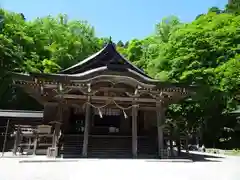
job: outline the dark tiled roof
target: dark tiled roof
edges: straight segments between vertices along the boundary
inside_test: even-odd
[[[114,44],[111,42],[109,42],[105,47],[96,53],[87,58],[72,66],[59,72],[59,74],[73,74],[80,73],[96,68],[96,67],[105,66],[110,63],[115,63],[119,65],[119,67],[124,64],[127,67],[133,70],[146,77],[151,78],[140,69],[134,65],[129,61],[126,59],[119,53],[117,51]]]

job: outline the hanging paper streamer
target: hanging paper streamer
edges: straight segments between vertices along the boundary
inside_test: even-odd
[[[100,118],[104,118],[103,117],[102,113],[99,107],[98,110],[98,111]]]
[[[62,83],[59,83],[59,91],[62,92],[63,90],[63,88]]]
[[[44,93],[44,89],[42,84],[40,87],[41,93],[42,95]]]
[[[124,118],[127,119],[128,117],[125,111],[123,109]]]

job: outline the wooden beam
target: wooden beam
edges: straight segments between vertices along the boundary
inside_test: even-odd
[[[82,99],[66,99],[66,104],[70,104],[69,105],[73,104],[80,105],[80,106],[86,103],[86,100]],[[144,102],[146,103],[140,102],[137,103],[137,104],[142,107],[151,107],[156,108],[156,104],[154,103],[150,103]],[[110,101],[108,100],[95,100],[90,103],[97,106],[105,104]],[[133,102],[129,101],[117,101],[118,104],[122,106],[127,107]],[[113,103],[110,103],[108,107],[115,107],[117,106]],[[56,102],[51,102],[54,103],[58,103]]]
[[[144,110],[149,111],[158,109],[157,108],[155,103],[138,103],[139,105],[139,110]],[[85,102],[85,100],[71,99],[72,100],[67,100],[66,105],[70,105],[70,106],[74,104],[79,105],[81,107]],[[90,103],[95,106],[100,106],[105,103],[107,102],[105,101],[97,101]],[[129,101],[123,102],[119,103],[119,105],[124,106],[128,106],[130,105]],[[113,103],[106,106],[109,108],[116,108],[116,105]],[[58,102],[52,102],[50,103],[57,104],[58,104]]]
[[[138,102],[155,103],[157,102],[157,100],[148,98],[141,98],[125,97],[114,97],[98,96],[91,96],[91,100],[95,101],[99,100],[106,101],[111,100],[123,102],[125,101],[126,102],[131,102],[133,101]],[[67,99],[78,99],[87,100],[87,96],[83,95],[76,95],[66,94],[62,96],[64,97],[62,98]],[[55,98],[57,98],[56,95]]]
[[[96,88],[92,87],[92,91],[94,92],[95,91],[103,91],[120,92],[128,92],[129,90],[129,88],[112,87],[102,87]],[[156,94],[156,95],[160,93],[162,91],[158,90],[152,90],[140,89],[138,90],[140,94],[145,93],[149,93],[149,90],[152,94]],[[164,91],[164,89],[162,90],[163,94],[167,94],[171,96],[183,96],[180,93],[182,92],[174,91]],[[58,85],[51,84],[48,84],[44,85],[44,88],[49,89],[57,89],[58,87]],[[87,89],[87,87],[71,86],[67,85],[66,87],[73,90],[78,90],[82,88],[83,89]],[[133,86],[132,91],[134,88]]]
[[[168,91],[163,88],[161,91],[161,89],[157,90],[139,89],[140,94],[143,93],[148,93],[149,91],[153,94],[158,94],[162,91],[165,94],[167,94],[171,96],[182,96],[180,92],[185,93],[183,92],[188,93],[185,91]],[[94,87],[94,85],[93,84],[92,91],[110,91],[123,92],[127,92],[130,88],[112,87]],[[83,89],[87,90],[87,87],[83,86],[77,86],[65,85],[65,87],[70,89],[72,90],[76,90]],[[43,87],[45,89],[58,89],[58,84],[44,84]],[[24,84],[20,84],[16,86],[18,86],[24,88],[29,87],[27,88],[35,89],[39,87],[40,86],[32,86]],[[134,87],[133,88],[134,90]]]

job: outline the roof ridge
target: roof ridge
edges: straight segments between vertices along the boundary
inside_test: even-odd
[[[80,73],[77,71],[84,71],[84,65],[86,65],[85,67],[88,69],[92,69],[88,66],[91,66],[91,62],[93,64],[95,64],[98,59],[103,60],[101,59],[105,60],[110,61],[105,64],[106,65],[112,60],[115,61],[121,59],[125,61],[127,65],[129,65],[131,69],[135,70],[136,71],[146,77],[153,79],[153,78],[149,76],[142,70],[136,66],[131,62],[124,57],[123,55],[118,52],[110,36],[109,41],[102,49],[88,57],[74,65],[70,67],[59,72],[57,73],[60,74],[71,74]],[[110,57],[106,55],[105,52],[111,54]],[[116,54],[117,58],[114,60],[113,57],[115,57]],[[105,59],[108,58],[110,59]]]

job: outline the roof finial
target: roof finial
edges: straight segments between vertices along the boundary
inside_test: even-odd
[[[110,35],[109,39],[109,43],[112,43],[112,37]]]

